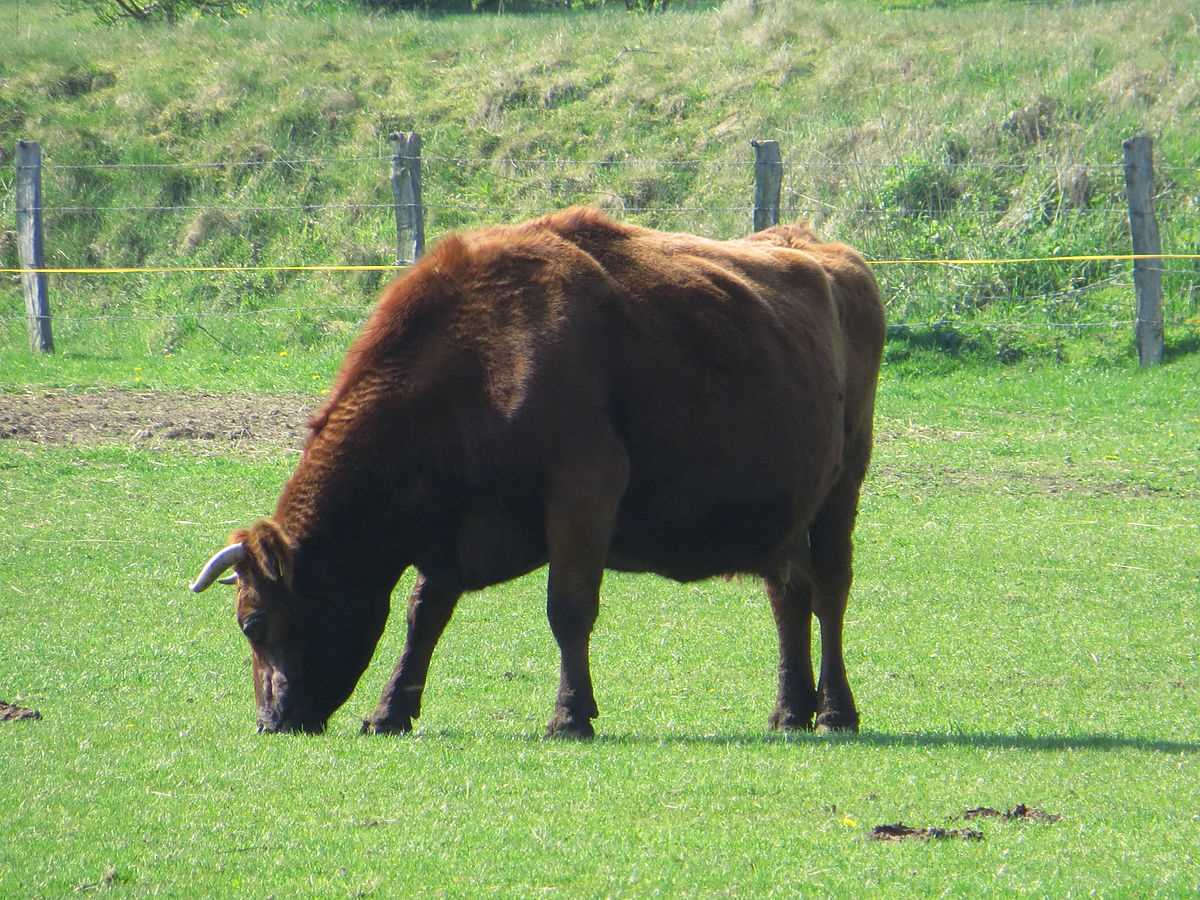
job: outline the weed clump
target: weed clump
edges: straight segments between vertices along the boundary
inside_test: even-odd
[[[216,236],[237,233],[238,223],[234,217],[221,210],[208,209],[200,212],[191,221],[179,243],[180,253],[189,254]]]
[[[1036,144],[1051,136],[1055,130],[1060,108],[1058,101],[1048,96],[1041,96],[1035,101],[1010,113],[1002,124],[1002,130],[1011,135],[1023,144],[1028,145]]]
[[[51,99],[68,99],[77,98],[94,91],[114,85],[117,79],[115,73],[109,70],[82,65],[72,65],[61,74],[52,80],[45,91]]]

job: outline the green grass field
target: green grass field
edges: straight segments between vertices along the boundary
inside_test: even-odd
[[[600,736],[588,745],[543,742],[558,659],[544,616],[545,572],[465,599],[438,652],[418,733],[406,738],[364,738],[356,732],[399,652],[404,622],[394,621],[358,691],[321,737],[255,735],[247,649],[232,620],[232,594],[189,595],[185,584],[231,529],[269,510],[294,456],[177,449],[0,443],[0,698],[40,709],[42,721],[0,723],[0,779],[8,791],[0,853],[0,896],[58,896],[104,889],[135,895],[197,896],[882,894],[1185,895],[1200,889],[1200,687],[1197,518],[1200,409],[1187,401],[1200,374],[1194,353],[1153,371],[1035,366],[916,375],[889,368],[881,388],[877,450],[857,533],[857,576],[849,615],[848,664],[865,725],[859,737],[771,736],[764,727],[773,699],[774,636],[767,601],[750,580],[678,586],[652,577],[608,576],[594,649]],[[891,844],[867,839],[872,826],[900,821],[913,826],[979,827],[984,840]],[[1056,822],[956,821],[967,808],[1024,803],[1063,816]]]

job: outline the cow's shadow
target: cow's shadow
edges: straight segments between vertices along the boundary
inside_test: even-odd
[[[596,745],[629,745],[760,746],[773,743],[807,745],[835,743],[872,746],[881,748],[912,747],[918,748],[951,747],[1029,751],[1094,750],[1103,751],[1120,751],[1131,750],[1169,754],[1200,754],[1200,742],[1150,738],[1102,733],[1071,735],[1050,734],[1044,735],[1007,734],[995,732],[969,732],[953,733],[864,731],[857,734],[818,734],[801,732],[785,734],[761,733],[688,735],[684,734],[598,734],[590,743]],[[543,741],[539,735],[526,735],[528,741]]]

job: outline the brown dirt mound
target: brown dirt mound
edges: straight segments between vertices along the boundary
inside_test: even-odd
[[[1017,805],[1007,812],[1003,812],[990,807],[978,807],[967,810],[963,815],[962,819],[969,819],[991,817],[1002,818],[1009,821],[1020,820],[1050,822],[1056,822],[1061,820],[1062,816],[1031,807],[1022,803]]]
[[[41,719],[41,714],[36,710],[13,705],[0,700],[0,721],[31,720],[37,720]]]
[[[869,835],[870,839],[886,841],[921,840],[935,840],[958,839],[972,841],[983,840],[983,832],[973,829],[914,828],[900,823],[876,825]]]

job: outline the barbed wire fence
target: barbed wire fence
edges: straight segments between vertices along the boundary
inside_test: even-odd
[[[311,344],[351,331],[365,318],[381,282],[421,252],[424,238],[471,226],[519,221],[577,203],[595,204],[620,220],[719,238],[742,237],[762,213],[763,167],[751,159],[469,157],[421,152],[419,141],[386,154],[271,159],[265,152],[236,160],[56,162],[52,157],[41,167],[49,186],[35,205],[47,250],[37,263],[0,238],[0,262],[9,282],[0,316],[0,340],[15,345],[25,323],[40,318],[28,301],[30,281],[54,277],[54,327],[64,343],[169,353],[197,330],[228,348],[256,347],[255,337]],[[1155,168],[1167,253],[1131,254],[1127,162],[1008,162],[957,158],[943,152],[941,158],[888,161],[777,156],[770,221],[809,220],[823,237],[851,242],[872,262],[884,292],[893,333],[966,324],[999,333],[1075,334],[1092,330],[1132,331],[1138,320],[1134,268],[1159,278],[1166,299],[1154,328],[1199,324],[1200,169],[1161,163]],[[22,208],[19,179],[7,174],[0,182],[0,217],[12,222]],[[148,235],[179,234],[174,246],[150,243]],[[330,182],[345,186],[344,202],[329,202]],[[132,172],[148,190],[130,196],[126,185]],[[228,329],[218,336],[204,327],[206,321]],[[22,287],[29,307],[20,313]]]

